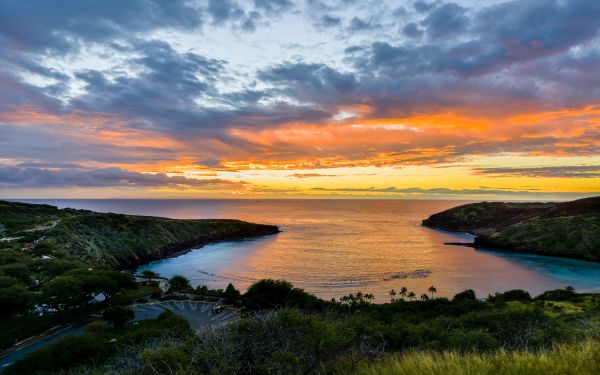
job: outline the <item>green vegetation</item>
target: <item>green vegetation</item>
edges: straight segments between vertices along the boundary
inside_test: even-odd
[[[114,306],[106,308],[102,313],[102,316],[105,321],[117,328],[123,327],[126,323],[134,318],[134,313],[132,309],[128,307],[124,306]]]
[[[122,268],[150,260],[164,257],[170,254],[214,241],[239,239],[277,233],[278,229],[274,226],[254,224],[235,220],[183,220],[93,212],[84,210],[62,209],[46,205],[38,205],[0,201],[0,223],[4,226],[3,238],[17,238],[13,240],[0,242],[0,251],[4,249],[14,249],[25,250],[28,254],[39,256],[45,255],[63,259],[75,259],[84,262]]]
[[[233,221],[174,220],[56,209],[50,206],[0,203],[0,292],[0,344],[4,347],[49,327],[101,313],[104,320],[90,323],[83,335],[65,337],[29,354],[4,370],[9,374],[346,374],[394,373],[459,374],[593,374],[598,372],[600,337],[600,294],[579,294],[572,288],[549,291],[533,298],[524,290],[513,290],[479,299],[473,290],[465,290],[451,299],[436,297],[437,288],[433,286],[418,292],[402,288],[390,291],[390,303],[373,304],[373,294],[357,292],[336,300],[324,301],[283,280],[260,280],[242,294],[230,283],[224,290],[210,290],[204,286],[196,287],[196,292],[240,307],[244,314],[239,322],[194,332],[183,318],[168,312],[143,324],[132,322],[133,311],[125,305],[151,297],[161,298],[156,272],[144,271],[149,283],[138,287],[131,275],[114,268],[171,253],[200,243],[276,232],[276,228]],[[496,219],[495,229],[488,225],[486,239],[509,232],[512,243],[523,241],[521,230],[546,238],[546,231],[536,229],[539,222],[566,238],[559,240],[585,255],[589,245],[595,247],[597,238],[587,232],[596,230],[597,214],[588,212],[592,204],[577,201],[567,206],[548,204],[529,205],[519,221],[512,222],[508,214],[493,215],[484,210],[486,216],[477,225]],[[189,281],[180,275],[170,278],[171,292],[192,290]],[[472,212],[459,209],[461,220]],[[554,220],[568,220],[552,227]]]
[[[282,280],[261,280],[238,299],[247,312],[242,321],[196,333],[190,331],[183,322],[178,330],[163,327],[159,321],[150,323],[148,331],[141,325],[126,325],[117,331],[95,322],[80,340],[73,356],[65,344],[52,344],[28,356],[9,369],[9,374],[23,373],[42,374],[49,370],[73,374],[347,374],[403,373],[410,374],[484,374],[501,373],[594,374],[599,365],[598,356],[600,341],[600,296],[595,294],[578,294],[571,288],[547,292],[534,299],[521,289],[499,293],[482,301],[470,290],[458,294],[452,299],[430,297],[424,300],[407,301],[411,292],[402,287],[392,303],[373,304],[368,294],[358,293],[338,300],[323,301]],[[61,348],[61,361],[53,361],[51,367],[38,367],[34,364],[50,357]]]
[[[477,235],[475,242],[476,246],[501,248],[516,251],[577,258],[594,261],[600,261],[600,196],[563,203],[496,203],[484,202],[460,206],[435,214],[423,221],[423,225],[439,229],[470,232]]]
[[[150,320],[144,325],[128,326],[115,330],[100,322],[95,322],[88,325],[85,334],[78,336],[66,336],[43,348],[29,354],[22,360],[18,361],[6,369],[5,373],[9,375],[36,374],[55,374],[82,366],[105,361],[111,357],[119,354],[123,349],[123,345],[132,346],[150,342],[150,340],[159,340],[168,333],[182,338],[191,335],[190,327],[185,320],[170,312],[165,312],[155,320]]]
[[[125,304],[142,297],[159,293],[157,288],[151,285],[138,288],[131,274],[116,270],[148,260],[161,257],[213,241],[234,239],[278,233],[277,227],[247,223],[235,220],[177,220],[161,218],[99,213],[84,210],[62,209],[47,205],[29,204],[0,201],[0,307],[0,327],[7,328],[0,331],[0,350],[43,330],[71,320],[84,319],[91,313],[110,306]],[[190,285],[178,285],[176,278],[174,287],[182,287]],[[158,276],[150,271],[149,277]]]
[[[581,344],[559,345],[546,352],[517,351],[513,352],[502,350],[490,353],[431,352],[417,351],[411,351],[385,359],[383,362],[366,366],[357,373],[363,375],[410,375],[414,374],[433,375],[445,375],[449,374],[468,375],[579,375],[600,373],[600,346],[597,341],[587,341]]]
[[[188,290],[193,288],[190,284],[189,280],[184,277],[179,275],[174,275],[169,281],[170,286],[170,290],[173,291]],[[146,274],[143,276],[147,276]],[[157,276],[152,276],[155,277]]]

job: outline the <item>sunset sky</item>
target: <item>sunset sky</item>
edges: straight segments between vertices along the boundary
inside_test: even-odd
[[[259,0],[248,1],[216,0],[204,1],[114,0],[96,1],[2,0],[0,4],[0,198],[346,198],[350,197],[484,199],[569,199],[600,194],[600,0],[459,1]]]

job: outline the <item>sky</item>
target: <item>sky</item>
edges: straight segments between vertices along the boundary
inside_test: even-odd
[[[600,195],[600,2],[588,0],[465,1],[421,0],[392,1],[348,0],[170,0],[1,0],[0,5],[0,198],[365,198],[558,200]]]

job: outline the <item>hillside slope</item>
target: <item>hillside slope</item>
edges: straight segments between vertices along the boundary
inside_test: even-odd
[[[476,235],[475,246],[499,248],[516,251],[568,257],[596,261],[600,261],[600,196],[562,203],[516,203],[486,202],[463,205],[432,215],[423,221],[424,226],[438,229],[469,232]]]
[[[277,226],[255,224],[236,220],[180,220],[154,217],[136,216],[108,213],[98,213],[86,210],[60,209],[47,205],[29,204],[0,201],[0,249],[18,249],[42,255],[67,257],[97,264],[103,264],[119,268],[134,266],[143,262],[164,257],[177,252],[216,241],[241,239],[279,233]]]

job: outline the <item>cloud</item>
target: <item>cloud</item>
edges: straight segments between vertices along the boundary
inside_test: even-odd
[[[46,49],[63,52],[79,47],[79,43],[94,42],[101,42],[130,33],[146,32],[161,28],[194,29],[202,25],[202,13],[185,0],[162,1],[156,0],[132,0],[124,2],[117,0],[86,2],[75,0],[46,1],[42,0],[23,1],[15,0],[5,0],[0,7],[0,39],[7,45],[28,50],[40,51]]]
[[[558,166],[536,167],[508,167],[474,168],[473,170],[475,174],[488,175],[496,177],[527,177],[550,178],[600,178],[600,165],[580,165],[576,166]]]
[[[468,19],[466,16],[466,9],[454,3],[447,3],[440,6],[430,13],[427,16],[422,23],[426,28],[429,36],[435,39],[444,37],[447,38],[452,38],[466,29],[468,23]]]
[[[398,11],[392,2],[370,1],[193,1],[145,2],[15,1],[0,2],[0,158],[33,163],[45,162],[72,170],[114,166],[125,170],[162,171],[179,164],[231,171],[256,168],[287,169],[414,165],[460,162],[485,155],[510,153],[541,156],[599,155],[600,51],[600,2],[546,0],[486,2],[470,7],[463,2],[417,1]],[[557,172],[537,170],[523,176]],[[19,167],[49,169],[40,164]],[[481,176],[494,176],[493,171],[480,171]],[[338,117],[339,113],[353,113],[351,117]],[[293,51],[281,46],[298,45]],[[309,41],[297,36],[310,35]]]
[[[280,14],[286,11],[293,10],[294,6],[293,2],[289,0],[253,0],[255,7],[260,10],[264,11],[268,13]]]
[[[240,18],[244,15],[243,9],[238,5],[236,1],[230,0],[208,0],[207,12],[212,16],[214,24],[221,24],[227,21],[232,20],[236,20]]]
[[[341,25],[342,21],[341,18],[333,16],[327,15],[323,15],[320,20],[318,24],[319,25],[326,28],[333,27]]]
[[[423,31],[421,29],[420,30],[416,24],[411,22],[403,27],[402,29],[402,33],[406,36],[413,38],[415,38],[419,37],[423,35]]]
[[[414,8],[417,12],[424,13],[428,12],[436,7],[436,2],[428,2],[420,0],[418,0],[413,3]]]
[[[152,187],[187,187],[213,189],[227,189],[238,188],[244,184],[221,179],[196,179],[177,176],[172,177],[162,173],[155,174],[126,171],[119,168],[98,168],[94,169],[74,168],[46,168],[17,165],[0,165],[0,186],[7,188],[39,188],[62,187],[112,187],[119,186]]]
[[[411,196],[492,196],[552,196],[565,198],[570,197],[595,196],[598,193],[594,192],[567,193],[534,190],[480,189],[460,189],[438,188],[431,188],[427,189],[415,187],[411,188],[399,188],[395,187],[379,188],[375,187],[361,188],[329,188],[317,187],[311,189],[315,191],[346,193],[357,193],[361,194],[370,193],[397,194]]]
[[[370,31],[381,28],[381,25],[372,20],[368,20],[357,17],[353,17],[350,22],[349,27],[348,25],[348,30],[353,33],[359,32]]]
[[[298,178],[308,178],[327,177],[336,177],[340,175],[329,174],[309,173],[297,173],[289,175],[289,177]]]

